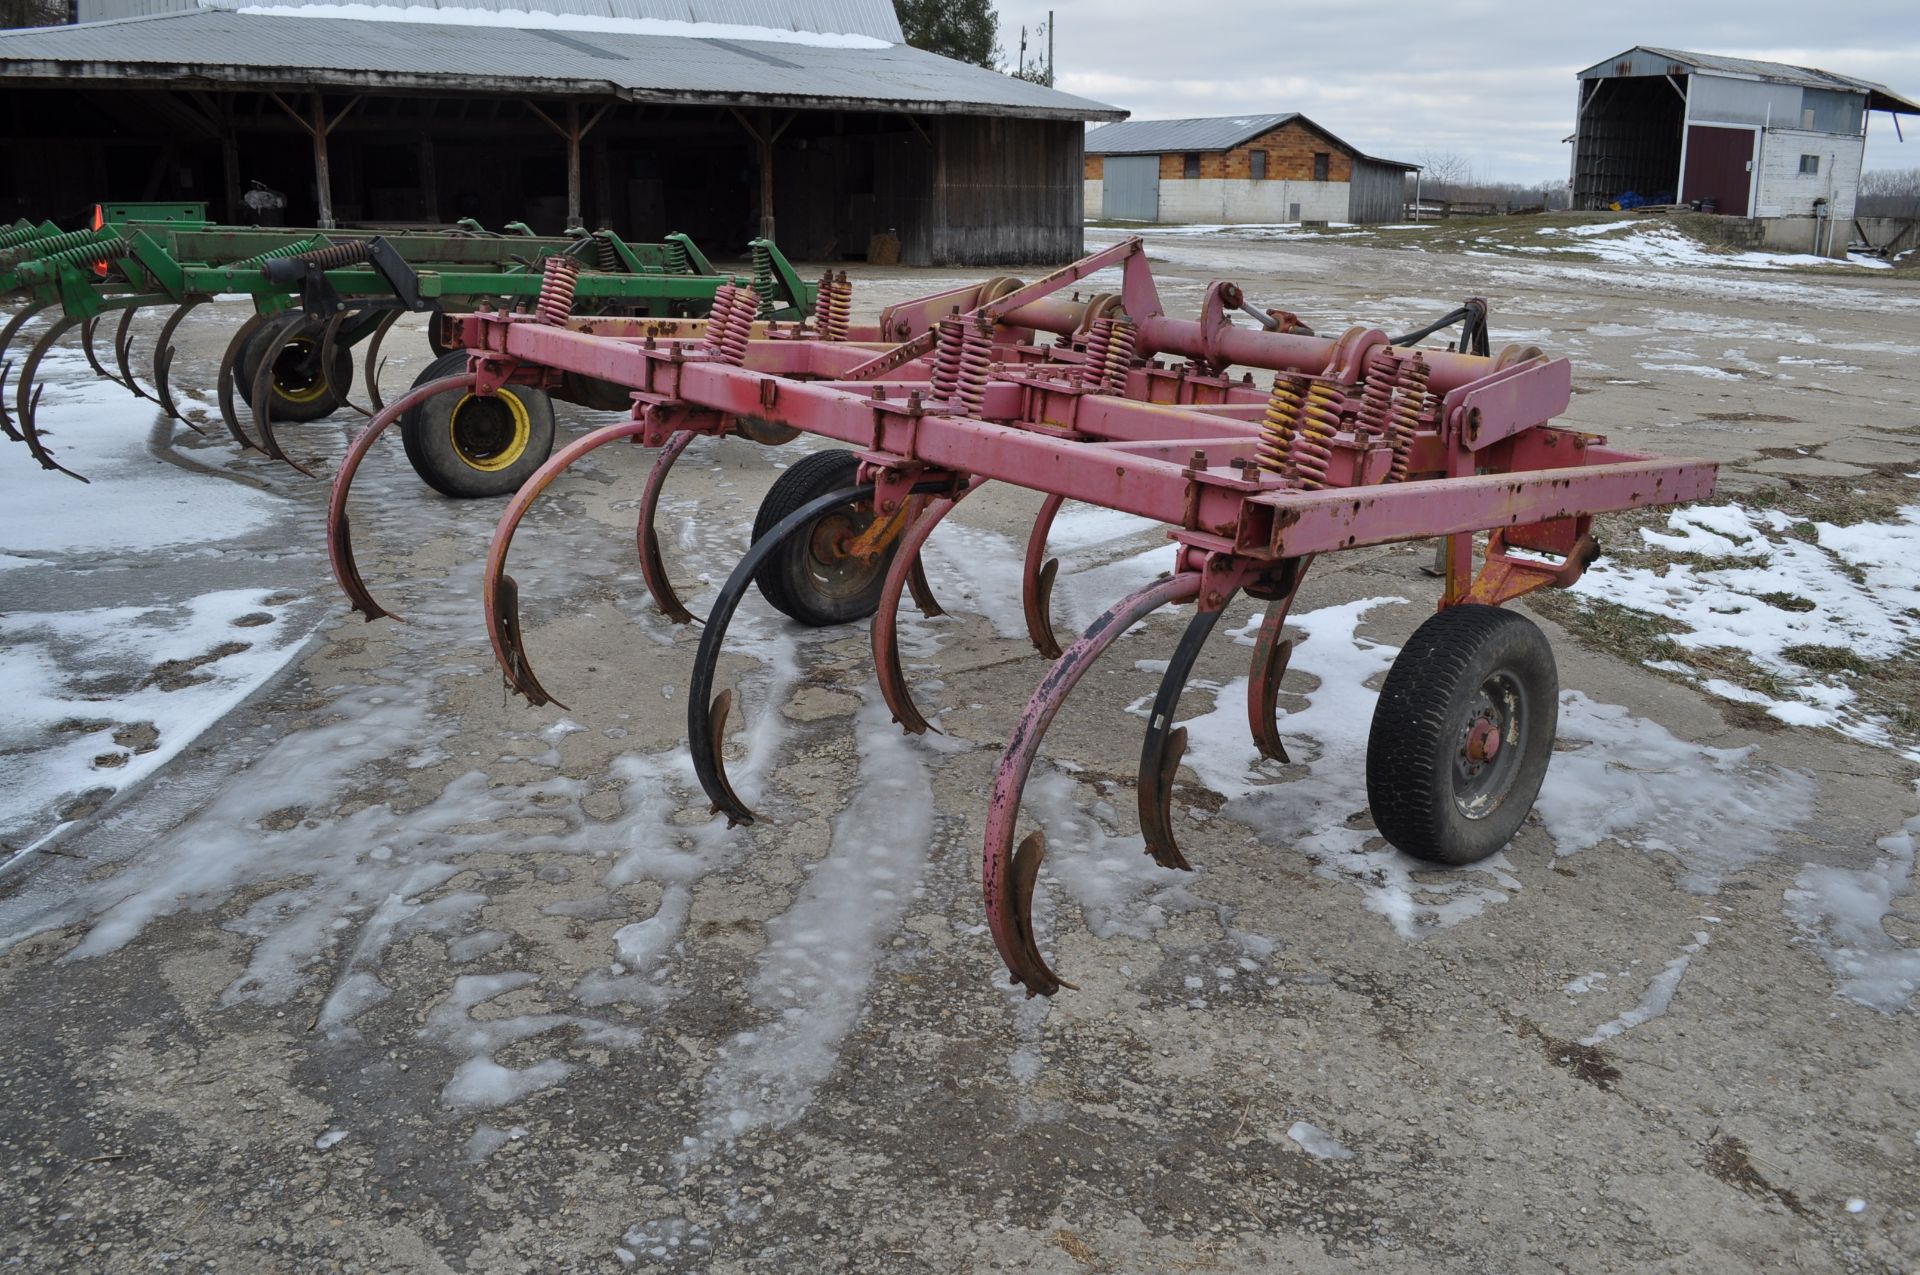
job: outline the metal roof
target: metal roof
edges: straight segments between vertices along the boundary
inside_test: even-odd
[[[1763,80],[1831,91],[1861,93],[1869,96],[1869,109],[1920,115],[1920,105],[1877,83],[1818,69],[1775,62],[1718,55],[1709,55],[1649,46],[1636,47],[1579,72],[1580,79],[1610,78],[1621,73],[1614,68],[1623,63],[1630,63],[1635,52],[1644,53],[1686,69],[1687,73],[1697,72]]]
[[[1296,118],[1298,113],[1287,113],[1172,120],[1143,120],[1107,125],[1089,132],[1086,143],[1087,154],[1135,154],[1227,150]]]
[[[1085,147],[1087,155],[1117,155],[1225,151],[1290,122],[1297,121],[1356,158],[1412,171],[1420,165],[1368,156],[1297,111],[1274,114],[1246,115],[1192,119],[1131,121],[1098,127],[1088,132]]]
[[[556,96],[613,96],[634,101],[785,106],[802,109],[865,109],[1083,120],[1125,118],[1119,109],[902,45],[860,49],[758,41],[476,25],[427,24],[254,14],[207,10],[66,26],[0,31],[0,82],[85,81],[132,88],[134,80],[177,85],[543,93]]]

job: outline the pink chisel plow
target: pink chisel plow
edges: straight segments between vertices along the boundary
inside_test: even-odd
[[[1446,536],[1443,600],[1393,663],[1373,720],[1367,763],[1368,798],[1381,835],[1407,853],[1442,863],[1467,864],[1501,849],[1531,809],[1553,747],[1558,689],[1552,654],[1537,627],[1499,605],[1541,586],[1571,584],[1598,552],[1588,530],[1594,513],[1702,499],[1714,489],[1713,464],[1632,454],[1551,423],[1571,399],[1570,364],[1525,346],[1492,355],[1426,348],[1363,326],[1317,337],[1284,311],[1255,312],[1231,283],[1212,284],[1197,320],[1165,315],[1140,240],[1132,238],[1027,286],[1006,278],[888,308],[874,328],[851,325],[845,277],[824,286],[813,323],[759,325],[752,290],[724,291],[700,333],[649,331],[642,320],[570,319],[566,266],[553,267],[535,316],[469,314],[458,322],[471,367],[386,406],[352,447],[335,482],[329,548],[340,585],[368,619],[383,615],[353,564],[345,507],[352,476],[373,440],[415,401],[443,392],[584,376],[631,392],[632,416],[558,450],[514,497],[491,543],[485,581],[486,626],[507,681],[535,705],[549,703],[520,639],[516,581],[504,572],[514,530],[535,499],[571,462],[620,437],[660,449],[642,497],[637,538],[644,579],[659,608],[677,621],[692,619],[669,582],[652,522],[667,472],[694,436],[736,433],[767,442],[801,431],[849,444],[788,468],[761,506],[751,548],[726,581],[704,626],[689,693],[689,742],[702,787],[731,823],[755,818],[730,787],[720,750],[733,693],[712,694],[715,668],[730,618],[749,584],[803,624],[845,623],[869,615],[878,684],[896,720],[910,733],[927,730],[901,668],[895,626],[903,591],[939,613],[919,566],[919,549],[957,503],[992,480],[1047,493],[1026,550],[1023,599],[1033,645],[1054,662],[1020,714],[998,768],[986,818],[983,887],[992,936],[1014,980],[1036,995],[1067,987],[1041,957],[1029,915],[1045,837],[1034,830],[1014,849],[1021,792],[1045,731],[1072,687],[1117,636],[1164,604],[1197,606],[1156,695],[1140,760],[1137,804],[1147,853],[1166,867],[1189,867],[1174,838],[1169,801],[1186,734],[1172,723],[1188,675],[1225,606],[1241,590],[1268,602],[1254,650],[1246,709],[1259,752],[1285,760],[1275,700],[1291,649],[1282,628],[1306,567],[1322,552]],[[1048,527],[1066,499],[1162,521],[1174,543],[1170,575],[1118,601],[1063,651],[1050,629]],[[1068,299],[1073,284],[1117,265],[1120,292]],[[1463,319],[1484,352],[1484,307],[1475,301],[1442,323]],[[1491,533],[1476,565],[1474,532]]]

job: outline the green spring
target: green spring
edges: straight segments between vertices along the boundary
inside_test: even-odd
[[[665,246],[666,272],[672,274],[691,273],[690,261],[683,244],[676,240],[669,239]]]
[[[121,239],[118,231],[109,228],[100,232],[91,229],[72,231],[29,242],[12,251],[0,256],[0,265],[9,265],[24,261],[39,260],[78,246],[117,242]]]
[[[773,299],[777,285],[770,252],[764,244],[757,241],[752,245],[751,252],[753,289],[760,299],[757,318],[765,320],[770,318],[774,309]]]
[[[42,233],[37,225],[24,224],[0,233],[0,250],[12,248],[38,238]]]
[[[229,263],[220,268],[228,270],[241,270],[258,267],[269,260],[303,255],[319,248],[321,243],[317,237],[308,238],[282,245],[251,257]]]
[[[131,247],[115,232],[108,232],[99,239],[42,255],[21,265],[18,272],[21,279],[37,281],[48,279],[64,267],[89,268],[102,263],[131,255]]]

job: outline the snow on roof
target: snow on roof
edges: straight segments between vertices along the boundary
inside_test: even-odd
[[[744,40],[828,48],[877,49],[890,47],[890,41],[856,33],[813,31],[743,24],[644,17],[627,17],[534,9],[494,9],[471,7],[353,3],[250,4],[232,10],[240,14],[303,18],[340,18],[370,21],[596,32],[680,38]]]

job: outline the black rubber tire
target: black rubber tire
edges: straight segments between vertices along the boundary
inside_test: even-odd
[[[797,622],[814,627],[829,627],[871,617],[876,611],[893,549],[891,545],[869,564],[841,558],[833,570],[841,577],[836,583],[822,577],[814,551],[814,529],[829,519],[850,519],[853,535],[865,530],[873,516],[870,502],[856,510],[828,512],[808,528],[797,530],[780,549],[769,555],[755,576],[755,585],[770,604]],[[830,450],[806,455],[781,474],[759,506],[751,537],[756,543],[772,527],[811,500],[857,484],[858,458],[850,451]]]
[[[287,373],[274,379],[273,421],[278,422],[304,423],[329,417],[343,405],[338,392],[317,386],[312,376],[327,323],[310,319],[297,312],[290,312],[262,325],[243,348],[236,366],[236,389],[249,407],[261,356],[290,323],[297,327],[292,342],[282,352],[275,363]],[[352,350],[344,344],[336,344],[332,384],[337,389],[347,389],[352,383],[354,360]]]
[[[1421,625],[1390,667],[1371,723],[1366,769],[1368,799],[1377,829],[1392,844],[1413,857],[1451,865],[1471,864],[1507,846],[1532,808],[1552,754],[1558,715],[1558,681],[1550,643],[1534,624],[1519,614],[1484,605],[1458,605],[1437,613]],[[1478,719],[1490,713],[1502,736],[1491,758],[1475,762],[1467,743]]]
[[[491,397],[502,401],[494,404],[456,390],[443,393],[403,413],[397,422],[408,461],[424,482],[445,496],[462,499],[508,496],[516,492],[551,454],[556,432],[553,406],[546,392],[529,386],[507,385]],[[469,438],[465,450],[456,440],[456,411],[485,413],[479,425],[490,427],[483,437],[490,447],[497,434],[508,432],[509,442],[493,455]],[[469,357],[464,348],[436,358],[415,378],[414,387],[464,371]],[[477,422],[461,422],[470,430]],[[524,434],[519,418],[524,413]]]
[[[427,342],[432,353],[438,358],[464,348],[451,344],[449,337],[450,318],[442,311],[436,310],[429,314],[427,329]]]

